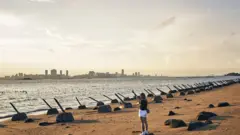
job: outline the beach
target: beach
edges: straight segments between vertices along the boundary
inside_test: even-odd
[[[180,93],[176,93],[172,99],[166,99],[165,96],[161,96],[164,98],[163,103],[158,104],[154,103],[149,103],[150,114],[148,115],[149,131],[150,132],[156,135],[190,135],[194,134],[203,135],[240,135],[240,126],[238,125],[240,121],[240,84],[235,84],[230,86],[203,92],[197,94],[184,96],[178,96]],[[134,135],[140,134],[141,129],[138,114],[138,108],[137,101],[131,101],[133,104],[133,108],[128,109],[124,109],[118,112],[106,113],[99,113],[96,111],[91,109],[83,110],[68,110],[73,113],[75,121],[72,123],[59,123],[43,127],[37,125],[41,122],[55,122],[57,116],[37,115],[32,115],[28,118],[34,118],[35,122],[31,123],[17,122],[6,121],[1,123],[0,130],[0,135],[89,135],[87,134],[96,135]],[[164,125],[164,122],[168,119],[183,119],[187,124],[191,121],[196,119],[198,112],[207,111],[216,113],[219,116],[213,120],[213,124],[206,126],[195,131],[187,131],[187,127],[178,128],[174,129]],[[224,102],[226,101],[232,105],[228,107],[222,107],[208,108],[208,104],[214,104],[216,107],[219,102]],[[178,114],[174,116],[167,116],[170,109]],[[184,98],[191,99],[193,101],[185,101]],[[116,107],[118,105],[113,105],[112,108]],[[175,107],[180,107],[180,109],[175,109]]]

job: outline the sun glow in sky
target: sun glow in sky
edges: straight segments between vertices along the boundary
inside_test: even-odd
[[[90,70],[108,72],[119,72],[123,68],[130,74],[136,71],[146,74],[151,74],[156,73],[166,75],[199,75],[220,74],[233,71],[240,72],[240,0],[0,0],[0,76],[15,74],[19,72],[30,73],[44,73],[44,69],[68,69],[71,74],[75,74],[86,73]]]

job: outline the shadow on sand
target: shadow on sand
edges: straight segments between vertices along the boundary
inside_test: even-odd
[[[93,123],[97,123],[100,121],[96,120],[75,120],[72,122],[63,122],[59,123],[55,122],[45,122],[45,124],[41,126],[48,126],[56,124],[64,125],[69,124],[84,124]]]
[[[205,131],[212,130],[216,130],[217,128],[220,124],[221,123],[212,123],[214,124],[210,124],[195,130],[196,131]]]
[[[76,120],[70,123],[77,124],[82,124],[87,123],[85,124],[92,123],[99,123],[99,121],[97,120]]]
[[[113,112],[115,111],[108,113],[99,113],[93,110],[85,113],[85,115],[98,114],[114,114],[125,113],[136,112],[136,110],[132,110],[122,109],[124,110],[117,111]]]
[[[230,118],[234,118],[231,116],[217,116],[210,119],[212,120],[221,121],[221,120],[225,120]]]
[[[142,133],[141,131],[132,131],[132,135],[138,135]],[[153,133],[149,133],[149,135],[153,135]],[[157,132],[159,132],[158,130]]]
[[[3,128],[7,126],[5,125],[0,124],[0,128]]]
[[[136,112],[136,110],[119,110],[121,111],[112,112],[112,114],[127,113]]]

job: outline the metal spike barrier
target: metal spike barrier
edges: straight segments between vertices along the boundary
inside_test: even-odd
[[[95,101],[95,102],[99,102],[99,101],[91,97],[88,97],[91,99]]]
[[[11,103],[10,103],[13,108],[17,113],[17,114],[21,114],[20,113],[15,106]]]
[[[62,107],[61,105],[55,97],[54,99],[62,111],[64,114],[65,112],[65,111]]]
[[[52,109],[52,108],[45,99],[42,99],[49,108]]]
[[[114,100],[109,97],[105,95],[102,95],[112,101],[112,100]]]

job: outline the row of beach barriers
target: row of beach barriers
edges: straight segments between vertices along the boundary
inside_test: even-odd
[[[233,80],[225,80],[208,82],[196,83],[192,85],[187,84],[175,85],[172,86],[176,89],[171,89],[168,85],[167,87],[169,88],[169,92],[165,92],[157,88],[157,89],[160,93],[160,95],[155,94],[154,92],[149,89],[145,89],[143,90],[147,93],[147,97],[153,98],[152,99],[153,103],[162,103],[163,99],[162,96],[166,96],[166,98],[174,98],[179,92],[179,96],[183,96],[188,95],[199,93],[205,91],[210,91],[214,89],[223,87],[238,83],[240,83],[240,79],[235,79]],[[119,111],[123,108],[131,108],[134,106],[129,101],[135,100],[139,99],[139,97],[132,89],[132,92],[134,96],[132,98],[128,97],[126,97],[120,93],[116,93],[115,95],[117,99],[113,99],[105,95],[102,95],[105,97],[110,100],[112,104],[116,104],[116,103],[120,104],[120,107],[115,107],[117,108],[112,109],[110,105],[105,105],[103,101],[99,101],[91,97],[88,97],[97,103],[95,108],[94,106],[94,110],[96,110],[100,113],[108,113],[114,111]],[[73,122],[74,120],[72,113],[65,111],[73,108],[65,108],[64,110],[62,106],[56,98],[54,98],[55,101],[59,107],[62,112],[63,113],[59,113],[59,110],[56,108],[52,108],[50,104],[44,99],[42,99],[43,101],[49,108],[47,112],[47,115],[57,115],[56,120],[57,124],[59,122]],[[11,103],[10,103],[14,110],[18,113],[12,116],[12,121],[19,121],[32,122],[33,120],[34,119],[29,119],[26,113],[22,113],[18,111],[16,107]],[[77,97],[76,98],[76,99],[79,104],[78,110],[79,109],[87,109],[86,105],[81,104]]]

